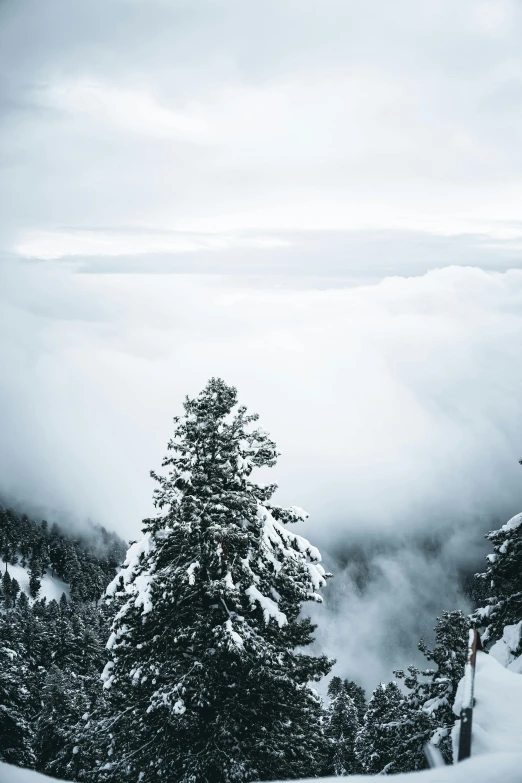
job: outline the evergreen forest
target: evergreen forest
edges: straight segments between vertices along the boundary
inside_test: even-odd
[[[487,651],[502,638],[506,628],[522,622],[522,514],[488,536],[492,549],[483,572],[475,576],[476,609],[470,616],[451,606],[434,620],[434,643],[418,642],[426,666],[397,670],[367,694],[358,683],[332,675],[334,660],[308,651],[319,633],[306,612],[310,602],[321,603],[330,574],[323,566],[319,550],[292,527],[308,516],[299,506],[281,507],[273,500],[277,485],[257,480],[256,471],[276,465],[277,445],[240,402],[235,388],[213,377],[197,397],[185,400],[183,413],[176,418],[160,474],[153,471],[155,515],[143,521],[141,539],[129,544],[100,526],[77,534],[59,524],[33,520],[18,507],[0,506],[0,554],[2,562],[0,597],[0,760],[62,779],[90,783],[235,783],[357,774],[390,774],[426,768],[425,743],[436,746],[446,763],[452,763],[453,701],[465,667],[468,630],[479,627]],[[520,639],[511,651],[514,657],[522,654]]]

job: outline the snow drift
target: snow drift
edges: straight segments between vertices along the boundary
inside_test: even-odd
[[[490,783],[494,780],[498,780],[504,783],[521,783],[522,753],[496,753],[490,755],[486,758],[482,757],[473,758],[454,766],[450,766],[413,773],[394,775],[392,779],[394,783],[470,783]],[[57,783],[56,779],[45,776],[30,770],[21,769],[0,762],[0,783]],[[367,783],[369,776],[357,776],[350,777],[353,783]],[[338,783],[339,778],[322,778],[323,783]],[[309,783],[317,783],[318,778],[310,779]]]
[[[519,752],[522,747],[522,677],[517,673],[503,667],[494,657],[483,652],[477,652],[474,695],[475,699],[473,714],[471,753],[473,757],[502,752]],[[459,716],[464,692],[464,680],[460,680],[454,706],[454,713]],[[454,744],[458,745],[458,722],[453,732]],[[518,773],[518,781],[522,780],[522,765]]]

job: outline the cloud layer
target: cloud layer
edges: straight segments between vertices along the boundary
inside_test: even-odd
[[[304,495],[303,504],[332,519],[354,519],[371,528],[388,527],[390,518],[403,529],[414,523],[416,512],[440,516],[505,506],[514,480],[520,437],[520,369],[517,360],[521,328],[522,272],[513,270],[503,274],[451,267],[413,278],[388,278],[375,285],[323,290],[273,287],[273,279],[250,286],[235,279],[170,275],[80,275],[49,263],[43,267],[7,265],[3,271],[4,365],[11,368],[3,381],[7,397],[4,408],[14,408],[7,420],[20,431],[20,460],[27,452],[24,437],[33,440],[31,427],[22,425],[26,415],[34,418],[49,438],[58,437],[71,455],[78,452],[103,492],[88,503],[94,514],[111,514],[120,527],[130,522],[133,508],[145,509],[149,489],[147,472],[157,461],[173,415],[185,393],[196,393],[210,375],[219,374],[239,387],[242,399],[260,412],[280,444],[284,455],[280,469],[284,494]],[[90,496],[89,477],[70,464],[55,472],[51,459],[49,480],[71,501],[85,492]],[[104,464],[105,454],[92,439],[94,432],[131,463],[136,476],[128,487],[127,467]],[[116,509],[104,505],[112,487],[121,482]],[[104,437],[106,422],[114,416],[113,437]],[[125,433],[125,444],[118,445],[118,430]],[[27,453],[37,456],[39,448],[36,442]],[[9,459],[2,472],[9,476]]]
[[[280,484],[279,501],[304,506],[312,515],[301,531],[324,549],[328,565],[338,573],[328,592],[320,643],[339,657],[341,669],[369,681],[410,656],[414,639],[430,627],[436,611],[466,603],[460,593],[458,575],[477,566],[483,553],[481,534],[522,507],[522,483],[517,463],[522,439],[522,370],[518,359],[522,336],[522,272],[489,273],[475,268],[449,267],[412,278],[387,278],[376,284],[325,290],[275,286],[272,278],[249,285],[236,279],[172,275],[98,275],[74,273],[55,262],[2,267],[2,367],[1,398],[3,442],[0,469],[2,489],[41,504],[90,516],[129,537],[138,535],[141,518],[149,513],[152,485],[147,471],[157,468],[185,393],[196,394],[211,375],[220,375],[238,387],[241,400],[258,412],[283,453],[274,475]],[[356,655],[361,646],[368,651],[363,661]]]
[[[320,613],[320,647],[339,657],[338,672],[372,683],[412,656],[418,635],[430,629],[437,611],[465,603],[459,579],[480,563],[482,533],[520,509],[522,281],[522,157],[520,153],[522,70],[522,11],[516,0],[364,0],[269,0],[256,4],[235,0],[97,0],[81,4],[8,0],[0,5],[0,365],[0,492],[84,519],[91,516],[127,537],[138,536],[140,519],[151,511],[149,469],[158,466],[184,394],[196,394],[212,374],[238,385],[241,399],[259,414],[280,445],[280,501],[302,505],[313,514],[301,531],[322,547],[336,575]]]
[[[275,0],[256,5],[233,0],[160,1],[94,0],[79,9],[62,0],[2,3],[0,33],[1,108],[0,163],[10,176],[0,178],[4,247],[25,246],[36,231],[70,232],[71,228],[132,231],[138,226],[161,231],[328,230],[396,230],[515,238],[520,251],[519,211],[522,164],[519,147],[522,118],[518,109],[522,87],[521,8],[515,0],[465,0],[461,2],[400,0],[392,5],[386,0],[327,0],[319,10],[315,1]],[[129,238],[120,245],[124,255]]]

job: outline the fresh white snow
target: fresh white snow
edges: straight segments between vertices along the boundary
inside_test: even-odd
[[[519,527],[522,523],[522,512],[513,517],[506,523],[500,528],[505,531],[509,530],[513,530]]]
[[[486,757],[481,756],[467,760],[456,765],[437,768],[414,773],[393,775],[390,779],[395,783],[494,783],[521,783],[522,753],[495,753]],[[17,768],[0,762],[0,783],[57,783],[56,779],[41,775],[32,771]],[[358,776],[351,776],[352,783],[367,783],[370,776]],[[319,779],[324,783],[339,783],[339,777]],[[306,783],[317,783],[318,778],[311,779]]]
[[[152,550],[154,546],[152,542],[150,533],[146,533],[141,539],[133,543],[127,551],[125,560],[122,567],[111,582],[106,589],[106,596],[113,596],[117,590],[120,584],[120,579],[122,579],[126,590],[128,585],[132,585],[135,570],[138,566],[142,555],[147,554]],[[129,591],[134,589],[129,586]]]
[[[199,561],[195,561],[187,568],[188,581],[190,585],[194,585],[195,583],[195,570],[200,567],[200,565]]]
[[[280,627],[281,627],[287,624],[287,619],[285,614],[279,610],[277,603],[270,598],[265,596],[253,585],[245,590],[245,594],[249,597],[250,603],[254,604],[257,602],[263,611],[265,623],[268,623],[270,618],[274,618]]]
[[[482,756],[499,752],[520,752],[522,748],[522,676],[505,668],[492,656],[482,652],[477,652],[475,682],[474,690],[475,704],[473,711],[472,736],[472,756]],[[464,677],[458,686],[454,707],[455,714],[459,716],[465,694]],[[459,724],[453,729],[454,751],[458,743]],[[518,782],[522,781],[522,765],[519,770]],[[495,773],[495,780],[500,776]]]
[[[265,557],[270,560],[277,572],[281,567],[281,562],[276,555],[278,551],[284,554],[283,560],[289,558],[299,559],[309,558],[307,565],[314,591],[325,585],[325,571],[320,562],[321,558],[319,550],[303,537],[291,531],[277,521],[266,507],[259,505],[258,514],[263,521],[263,549]],[[322,597],[316,592],[310,592],[308,596],[310,600],[322,602]],[[299,509],[301,513],[306,514],[303,510]]]
[[[244,644],[241,636],[233,629],[232,621],[229,617],[225,624],[225,627],[234,645],[239,648],[242,648]]]
[[[515,652],[519,646],[522,636],[522,620],[514,625],[508,625],[504,627],[504,631],[502,639],[496,642],[490,649],[489,654],[495,658],[502,666],[518,674],[522,674],[522,655],[515,657]]]
[[[308,519],[309,515],[307,511],[306,512],[303,508],[293,505],[295,506],[290,506],[290,510],[292,510],[296,518],[297,518],[304,521]]]
[[[48,602],[53,600],[59,601],[64,592],[68,600],[70,599],[70,589],[68,584],[57,577],[52,576],[49,570],[41,579],[41,585],[38,597],[39,599],[46,598]],[[28,568],[24,568],[18,563],[14,565],[9,563],[7,566],[7,570],[11,578],[15,578],[18,582],[21,588],[29,597],[29,575]],[[5,569],[5,564],[2,564],[2,575]]]
[[[144,573],[136,575],[142,556],[147,554],[155,548],[150,533],[146,533],[142,539],[133,543],[128,549],[123,566],[105,590],[108,597],[114,596],[119,586],[122,578],[125,592],[134,597],[134,603],[136,607],[142,606],[144,615],[152,610],[152,605],[150,592],[151,588],[151,577],[150,573]]]
[[[469,629],[468,650],[468,659],[466,663],[464,676],[459,685],[460,692],[459,714],[462,709],[467,709],[473,706],[474,691],[474,683],[473,670],[470,661],[474,637],[474,631]]]

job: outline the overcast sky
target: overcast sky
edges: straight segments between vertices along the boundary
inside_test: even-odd
[[[277,473],[281,502],[297,503],[313,513],[302,532],[323,548],[338,579],[331,581],[319,644],[340,658],[339,672],[359,676],[367,686],[400,664],[441,609],[465,604],[456,575],[481,563],[483,533],[522,508],[522,362],[522,46],[522,8],[518,2],[463,0],[315,0],[229,0],[92,0],[88,2],[4,0],[0,3],[0,492],[82,520],[92,517],[128,538],[137,536],[153,490],[147,471],[158,466],[184,394],[196,394],[212,374],[238,386],[241,400],[259,414],[283,451]]]

